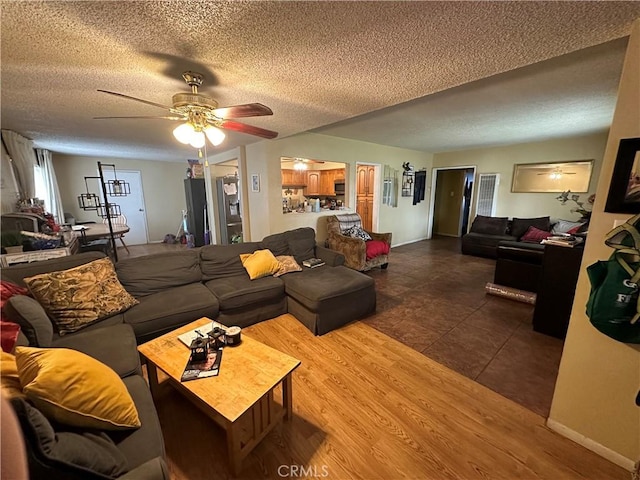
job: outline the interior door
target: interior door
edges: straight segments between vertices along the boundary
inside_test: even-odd
[[[124,196],[108,196],[109,202],[119,205],[122,213],[126,218],[130,230],[125,236],[125,241],[127,245],[138,245],[148,243],[148,238],[146,212],[143,193],[141,175],[139,171],[116,170],[117,179],[127,181],[130,185],[131,194]],[[115,179],[114,172],[103,168],[103,174],[106,181]]]

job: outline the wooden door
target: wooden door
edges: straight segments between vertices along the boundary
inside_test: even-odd
[[[356,208],[356,212],[361,216],[363,229],[370,231],[372,230],[373,218],[373,202],[375,167],[366,165],[357,166],[357,190],[356,195],[357,199]]]

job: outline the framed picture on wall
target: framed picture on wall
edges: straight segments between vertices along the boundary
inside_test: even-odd
[[[252,174],[251,177],[251,191],[254,192],[260,192],[260,178],[259,174]]]
[[[620,140],[615,164],[605,207],[605,212],[614,213],[628,213],[633,214],[640,213],[640,138],[627,138]]]

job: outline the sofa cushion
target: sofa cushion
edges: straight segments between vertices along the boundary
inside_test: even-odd
[[[363,290],[370,290],[376,284],[372,278],[359,272],[343,266],[333,267],[323,266],[312,269],[305,269],[301,272],[283,277],[286,293],[311,311],[318,313],[338,308],[345,303],[355,302],[354,294]]]
[[[304,260],[315,257],[315,231],[311,228],[306,227],[304,228],[300,228],[293,230],[287,231],[287,238],[290,254],[293,255],[297,262],[301,265]]]
[[[257,279],[265,276],[272,275],[279,270],[280,265],[277,259],[269,249],[265,249],[261,250],[258,250],[250,254],[241,254],[240,257],[242,264],[251,280]]]
[[[127,460],[129,467],[132,469],[152,459],[165,456],[164,440],[158,416],[149,387],[145,379],[139,375],[132,375],[123,379],[125,385],[138,410],[141,425],[139,429],[131,430],[109,431],[108,434],[114,441]]]
[[[18,295],[10,298],[5,305],[5,311],[8,319],[18,324],[32,346],[47,347],[51,346],[53,334],[53,325],[49,317],[42,306],[34,298],[24,295]]]
[[[29,347],[16,347],[16,361],[23,390],[29,399],[49,418],[63,424],[83,428],[91,428],[109,430],[136,428],[141,425],[136,408],[121,379],[112,369],[98,361],[78,351],[60,348],[44,349]]]
[[[269,301],[280,297],[284,297],[284,286],[281,278],[269,277],[265,277],[251,281],[246,274],[226,278],[208,281],[205,285],[219,299],[221,311],[234,309]]]
[[[520,239],[522,242],[526,242],[539,243],[553,234],[548,231],[541,230],[531,225],[527,231]]]
[[[492,217],[477,215],[472,223],[470,231],[472,233],[495,235],[506,235],[509,221],[507,217]]]
[[[130,375],[142,373],[135,335],[131,326],[123,323],[112,325],[104,325],[104,321],[96,325],[101,328],[89,328],[76,334],[63,336],[53,345],[57,348],[66,348],[79,351],[99,361],[113,369],[121,378]]]
[[[86,326],[99,320],[123,311],[138,303],[122,286],[118,280],[113,264],[110,259],[104,258],[68,270],[45,273],[24,279],[32,294],[45,309],[54,322],[60,335],[77,331]]]
[[[218,300],[202,283],[185,285],[154,294],[141,297],[138,304],[124,313],[124,322],[132,326],[138,339],[138,343],[142,343],[201,317],[215,318],[218,314],[219,308]]]
[[[293,256],[285,255],[281,255],[276,257],[279,263],[279,268],[277,272],[273,274],[274,277],[278,277],[290,272],[302,271],[302,267],[298,264]]]
[[[172,287],[201,282],[202,278],[202,273],[200,269],[199,252],[192,250],[180,250],[180,251],[161,253],[120,260],[116,266],[118,278],[127,291],[136,297],[140,297],[160,292]]]
[[[81,433],[66,431],[56,430],[40,411],[21,398],[13,398],[10,403],[16,413],[27,443],[39,461],[47,467],[71,476],[89,478],[117,478],[128,471],[128,463],[126,458],[109,437],[103,432],[87,432]],[[35,478],[45,473],[31,471]]]
[[[463,243],[473,243],[477,245],[492,247],[497,247],[501,241],[515,241],[519,240],[515,237],[510,235],[492,235],[472,233],[469,233],[463,236]]]
[[[269,249],[273,254],[275,256],[289,255],[288,234],[289,233],[285,232],[267,236],[260,242],[263,248]]]
[[[540,230],[546,231],[550,231],[550,216],[545,217],[527,218],[513,218],[511,228],[511,234],[519,239],[526,233],[528,229],[532,226]]]
[[[241,261],[239,255],[244,254],[251,253],[263,247],[257,242],[242,243],[227,245],[213,245],[205,246],[200,249],[200,254],[201,268],[204,281],[240,275],[246,275],[246,271],[243,266]]]

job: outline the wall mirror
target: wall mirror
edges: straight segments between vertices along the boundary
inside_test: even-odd
[[[568,191],[579,193],[588,191],[594,161],[591,159],[574,161],[530,164],[515,164],[511,191],[515,193],[557,193]]]

